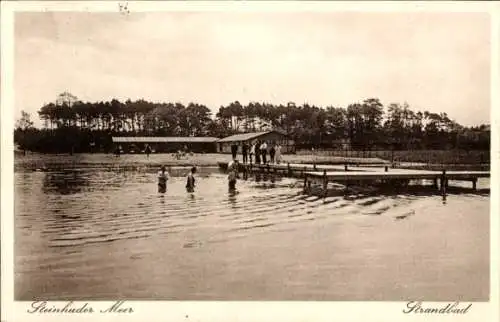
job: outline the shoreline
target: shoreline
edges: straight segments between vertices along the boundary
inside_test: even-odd
[[[118,157],[112,154],[47,154],[29,153],[25,155],[14,155],[14,172],[25,170],[32,171],[71,170],[76,168],[93,169],[109,169],[134,170],[142,168],[153,169],[164,165],[168,167],[219,167],[219,163],[230,162],[231,154],[193,154],[180,159],[175,158],[172,154],[151,154],[149,158],[142,154],[125,154]],[[389,161],[378,158],[361,158],[306,155],[284,154],[281,163],[298,163],[323,165],[334,164],[345,164],[365,166],[392,166]],[[394,168],[428,170],[479,170],[486,171],[490,170],[490,163],[479,164],[465,163],[460,164],[448,163],[394,162]],[[241,163],[241,154],[237,156]]]

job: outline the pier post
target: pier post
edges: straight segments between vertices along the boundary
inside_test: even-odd
[[[303,191],[304,193],[307,192],[307,174],[306,176],[304,172],[304,180]]]
[[[472,180],[473,188],[474,191],[477,190],[477,178],[475,178]]]
[[[327,174],[325,169],[324,171],[323,174],[323,198],[326,198],[327,194],[328,180]]]
[[[345,167],[345,171],[348,171],[348,166],[346,162]]]
[[[444,202],[446,199],[446,189],[447,185],[446,170],[442,170],[442,172],[440,182],[440,186],[443,199]]]
[[[313,170],[316,171],[317,170],[315,162],[313,162]]]
[[[385,172],[388,172],[388,166],[385,166]]]

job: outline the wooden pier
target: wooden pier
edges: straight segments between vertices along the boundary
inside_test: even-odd
[[[490,177],[490,171],[447,171],[443,170],[442,172],[436,171],[396,169],[390,171],[376,172],[353,171],[351,172],[306,172],[304,180],[304,190],[307,191],[310,189],[311,182],[322,182],[325,194],[329,182],[337,182],[346,185],[353,182],[368,181],[381,181],[398,180],[402,181],[417,180],[433,180],[436,188],[439,180],[439,187],[442,192],[446,193],[446,189],[450,180],[461,181],[468,181],[472,182],[472,187],[475,191],[478,178]]]
[[[250,173],[279,174],[288,177],[304,178],[304,192],[310,191],[311,183],[320,183],[323,188],[324,196],[327,192],[328,184],[333,182],[342,184],[346,186],[363,182],[378,182],[401,183],[406,183],[412,180],[432,180],[435,187],[440,189],[444,196],[448,185],[448,181],[452,180],[457,181],[467,181],[472,182],[472,187],[475,191],[478,178],[490,177],[490,171],[436,171],[392,168],[388,165],[366,165],[362,166],[338,165],[294,164],[289,163],[273,164],[244,164],[238,163],[239,171],[244,173],[245,175]],[[227,169],[227,163],[219,163],[219,167]]]

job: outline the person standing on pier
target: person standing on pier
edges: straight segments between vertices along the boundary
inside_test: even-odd
[[[280,164],[281,160],[281,145],[279,144],[276,145],[275,160],[277,164]]]
[[[238,145],[237,145],[235,141],[231,146],[232,159],[235,160],[237,156]]]
[[[118,145],[116,148],[114,153],[116,157],[119,157],[121,152],[121,145]]]
[[[167,171],[165,166],[162,166],[159,173],[158,174],[158,192],[161,193],[165,193],[166,191],[167,186],[167,182],[169,179],[169,175]]]
[[[258,141],[256,141],[255,146],[255,162],[256,164],[260,164],[261,162],[261,157],[260,142]]]
[[[243,142],[242,149],[243,162],[245,165],[248,161],[248,146],[246,142]]]
[[[272,143],[270,149],[270,161],[271,163],[275,163],[275,151],[276,153],[275,145],[276,144]]]
[[[145,150],[145,152],[147,156],[148,159],[151,152],[152,151],[150,146],[148,145],[146,145]]]
[[[250,163],[251,165],[253,161],[252,158],[254,154],[255,156],[255,151],[256,145],[254,141],[251,146],[249,155],[250,157]]]
[[[194,192],[195,184],[195,179],[194,175],[197,171],[196,167],[192,167],[190,172],[187,177],[187,179],[186,188],[187,192],[192,193]]]
[[[264,165],[267,164],[266,156],[267,154],[267,144],[264,140],[260,147],[260,149],[262,156],[262,161]]]

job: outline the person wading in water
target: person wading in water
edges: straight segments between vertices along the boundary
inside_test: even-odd
[[[167,182],[169,179],[169,175],[167,171],[165,166],[162,166],[160,171],[158,174],[158,192],[161,193],[165,193],[166,191],[167,186]]]
[[[192,193],[194,192],[195,184],[195,179],[194,175],[197,171],[196,167],[192,167],[190,172],[187,177],[186,188],[187,192]]]
[[[235,192],[236,190],[236,184],[237,180],[239,177],[239,163],[237,159],[228,163],[228,169],[227,167],[228,175],[228,184],[229,192]]]

